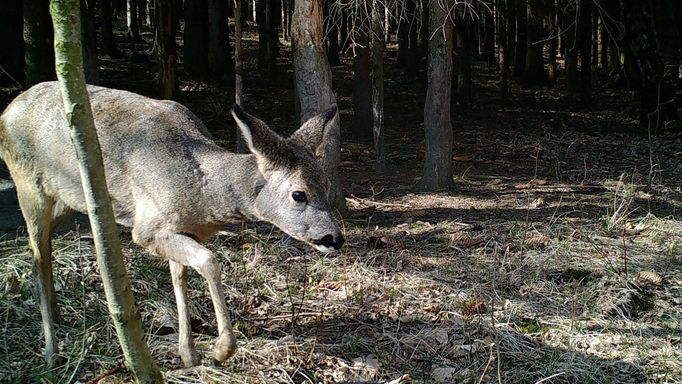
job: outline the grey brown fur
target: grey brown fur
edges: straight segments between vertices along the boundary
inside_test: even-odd
[[[247,220],[263,220],[273,223],[289,235],[325,252],[340,248],[344,239],[332,214],[328,198],[330,184],[315,154],[321,153],[328,132],[327,125],[336,114],[335,107],[311,119],[289,138],[282,138],[256,118],[235,107],[232,113],[252,154],[234,154],[217,146],[200,120],[185,107],[175,102],[154,100],[125,91],[89,86],[88,90],[105,166],[107,182],[117,223],[132,228],[133,240],[154,254],[169,259],[178,310],[180,354],[186,366],[198,364],[199,360],[192,341],[187,300],[186,267],[192,267],[207,279],[216,314],[219,332],[214,351],[216,360],[224,361],[235,352],[236,344],[220,281],[220,266],[211,252],[200,243],[215,234],[224,224]],[[57,82],[37,84],[15,99],[0,117],[0,157],[6,162],[16,186],[19,200],[31,239],[36,277],[36,292],[40,301],[47,356],[57,352],[54,324],[57,313],[51,266],[50,233],[59,222],[75,211],[86,212],[74,149],[71,142]],[[294,201],[293,191],[305,192],[307,202]]]

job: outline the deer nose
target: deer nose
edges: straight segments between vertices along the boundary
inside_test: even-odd
[[[346,241],[340,233],[335,240],[333,235],[329,234],[323,237],[315,242],[315,243],[329,248],[340,249],[343,244]]]

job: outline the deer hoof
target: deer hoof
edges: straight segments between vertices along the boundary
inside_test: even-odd
[[[237,342],[236,338],[232,332],[222,332],[216,342],[214,347],[215,359],[220,362],[223,362],[230,358],[235,352],[237,348]]]

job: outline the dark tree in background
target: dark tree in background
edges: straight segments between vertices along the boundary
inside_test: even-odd
[[[25,81],[24,66],[25,62],[24,53],[22,4],[22,0],[5,0],[0,3],[0,34],[3,38],[0,41],[0,69],[0,85],[7,84],[20,84]]]
[[[548,79],[544,64],[544,56],[543,51],[546,35],[543,29],[543,21],[546,9],[550,0],[528,0],[526,10],[526,57],[523,77],[525,84],[542,84],[546,83]]]
[[[208,23],[209,27],[208,32],[208,67],[210,77],[216,80],[222,80],[233,74],[233,64],[231,58],[228,32],[227,3],[223,0],[208,0]]]
[[[591,14],[592,8],[592,0],[580,0],[579,5],[578,39],[579,39],[578,45],[580,57],[580,98],[583,103],[590,103],[592,96],[592,75],[591,66],[592,18]]]
[[[365,6],[361,5],[353,10],[355,24],[352,51],[354,53],[353,62],[354,77],[352,98],[353,102],[353,116],[352,129],[354,136],[363,139],[369,139],[372,125],[372,111],[370,69],[370,17]]]
[[[34,85],[42,81],[56,80],[53,44],[53,29],[49,12],[49,0],[23,0],[24,33],[25,67],[25,74],[27,86]]]
[[[112,7],[111,0],[102,0],[98,3],[100,4],[101,26],[102,52],[110,57],[115,58],[119,57],[120,53],[114,40]]]
[[[429,41],[428,70],[428,88],[424,108],[425,152],[422,183],[423,188],[430,190],[436,190],[450,187],[452,183],[452,126],[450,113],[451,95],[453,39],[452,24],[448,17],[448,11],[451,1],[439,1],[433,3],[429,8],[429,32],[432,37]]]
[[[86,82],[89,84],[99,84],[99,72],[97,58],[97,42],[95,26],[95,2],[91,2],[84,0],[80,0],[81,37],[83,54],[83,66]]]
[[[203,78],[208,72],[208,4],[207,0],[193,0],[185,3],[184,10],[185,25],[184,34],[184,68],[193,78]]]
[[[156,0],[156,6],[155,10],[156,16],[156,21],[155,26],[158,51],[159,71],[160,75],[159,80],[160,97],[164,99],[174,99],[177,95],[176,51],[175,36],[175,32],[173,28],[173,0]]]

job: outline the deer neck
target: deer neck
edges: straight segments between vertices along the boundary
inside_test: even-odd
[[[258,214],[253,208],[259,185],[263,183],[263,177],[258,168],[255,154],[237,154],[222,150],[209,152],[202,157],[201,168],[204,174],[203,196],[206,202],[205,208],[209,216],[209,221],[221,224],[235,223],[244,220],[259,220]]]

